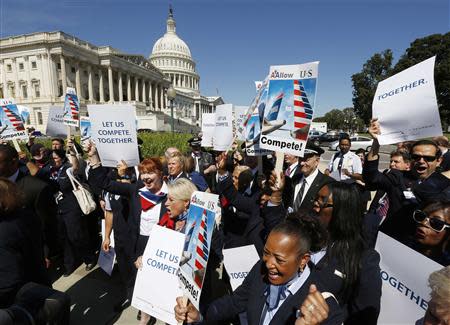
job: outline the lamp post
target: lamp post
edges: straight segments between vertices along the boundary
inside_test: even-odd
[[[173,134],[174,130],[174,121],[173,106],[173,102],[176,96],[176,91],[171,84],[170,86],[167,90],[167,98],[168,98],[170,102],[171,120],[171,131]]]

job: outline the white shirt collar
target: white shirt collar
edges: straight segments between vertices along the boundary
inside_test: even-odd
[[[308,176],[303,178],[306,179],[306,183],[309,185],[311,185],[314,180],[318,174],[318,168],[316,168],[314,172],[313,172]]]

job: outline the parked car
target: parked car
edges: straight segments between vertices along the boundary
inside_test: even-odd
[[[371,148],[373,140],[371,138],[360,136],[352,136],[354,137],[350,137],[351,142],[351,146],[350,151],[355,151],[362,148],[363,149],[367,151],[369,151]],[[332,150],[337,151],[339,146],[339,141],[337,140],[329,144],[329,149]]]
[[[309,131],[308,140],[309,141],[313,142],[316,146],[319,146],[320,142],[317,141],[318,138],[324,134],[325,134],[325,132],[319,131],[313,130],[315,131]]]
[[[343,136],[348,136],[348,134],[344,132],[330,131],[314,139],[310,139],[310,140],[314,145],[319,146],[326,146],[333,142],[337,141],[338,140]]]

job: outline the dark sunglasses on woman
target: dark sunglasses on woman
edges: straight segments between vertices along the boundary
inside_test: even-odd
[[[417,223],[421,223],[426,220],[431,228],[437,232],[441,232],[447,228],[450,228],[450,224],[446,223],[445,221],[440,219],[437,217],[429,216],[424,212],[420,210],[415,210],[413,214],[413,218]]]

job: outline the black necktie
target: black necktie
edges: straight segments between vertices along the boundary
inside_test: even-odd
[[[305,189],[306,183],[306,178],[303,178],[303,181],[299,191],[296,197],[294,205],[294,211],[298,211],[301,205],[303,196]]]
[[[344,156],[341,152],[341,156],[338,164],[338,169],[340,175],[341,173],[342,166],[343,162]]]

